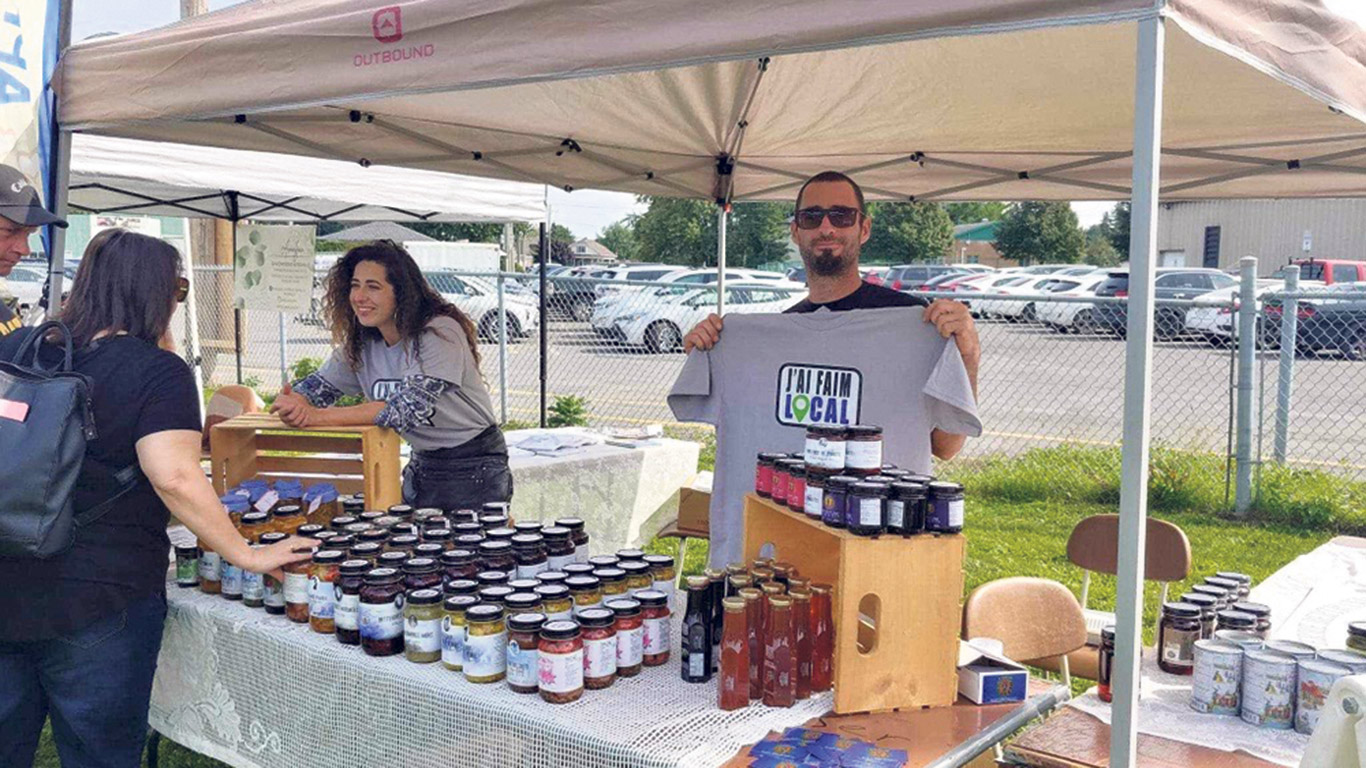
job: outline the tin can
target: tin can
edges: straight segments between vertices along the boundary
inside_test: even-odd
[[[1286,654],[1264,650],[1245,651],[1241,695],[1241,719],[1250,724],[1273,729],[1289,729],[1293,726],[1296,689],[1296,676],[1297,662],[1295,658]]]
[[[1281,653],[1294,657],[1297,661],[1304,660],[1312,660],[1317,658],[1317,652],[1315,648],[1302,642],[1283,640],[1269,640],[1264,643],[1265,650]]]
[[[1246,651],[1263,649],[1264,642],[1261,637],[1253,633],[1235,630],[1216,630],[1213,635],[1213,639],[1235,645]]]
[[[1318,659],[1303,659],[1298,662],[1297,677],[1298,692],[1294,725],[1296,731],[1309,736],[1315,730],[1333,684],[1339,679],[1352,674],[1352,670],[1346,666]]]
[[[1318,657],[1319,659],[1348,667],[1353,674],[1366,674],[1366,655],[1353,650],[1335,649],[1325,649],[1319,651]]]
[[[1237,716],[1240,711],[1240,687],[1242,676],[1243,650],[1234,644],[1206,639],[1196,641],[1194,645],[1194,666],[1190,706],[1196,711],[1209,714]]]

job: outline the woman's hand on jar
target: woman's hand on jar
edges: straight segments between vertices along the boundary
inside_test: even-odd
[[[267,574],[278,580],[283,580],[282,566],[311,559],[313,549],[320,545],[315,539],[292,537],[271,545],[252,549],[251,561],[243,566],[250,572]]]

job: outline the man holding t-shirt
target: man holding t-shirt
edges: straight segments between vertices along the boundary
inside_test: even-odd
[[[927,305],[924,299],[865,282],[861,278],[858,261],[861,246],[870,236],[870,219],[866,216],[863,193],[852,179],[834,170],[815,175],[806,182],[798,193],[790,235],[801,253],[807,274],[808,297],[786,311],[804,314],[821,310],[839,311]],[[975,324],[966,306],[956,301],[941,299],[929,304],[924,313],[925,322],[933,324],[943,338],[952,338],[960,353],[975,397],[980,356],[980,344]],[[697,325],[685,338],[685,350],[712,348],[719,341],[723,320],[714,313]],[[941,459],[950,459],[962,449],[967,436],[934,429],[930,437],[932,454]]]
[[[8,277],[15,265],[30,253],[28,242],[30,237],[39,226],[51,223],[65,228],[66,222],[43,208],[37,192],[20,171],[10,166],[0,165],[0,278]],[[18,329],[22,323],[16,311],[0,300],[0,338]]]

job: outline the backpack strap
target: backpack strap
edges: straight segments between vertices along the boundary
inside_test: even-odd
[[[77,527],[84,527],[94,523],[110,510],[116,502],[139,485],[145,477],[136,462],[119,470],[113,474],[113,478],[118,484],[118,490],[103,502],[73,516]]]

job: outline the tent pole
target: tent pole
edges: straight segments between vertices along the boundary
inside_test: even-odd
[[[243,383],[242,342],[243,310],[239,308],[234,308],[234,341],[236,376],[236,382],[239,386]],[[235,260],[238,246],[237,241],[237,225],[239,218],[239,199],[237,191],[228,191],[227,198],[231,228],[231,254],[235,264]],[[232,278],[235,282],[235,270]]]
[[[1116,768],[1129,768],[1136,764],[1137,716],[1141,639],[1149,448],[1153,303],[1156,251],[1157,196],[1160,188],[1160,162],[1164,51],[1164,22],[1159,14],[1138,22],[1134,115],[1134,150],[1131,209],[1130,272],[1127,326],[1120,518],[1118,539],[1116,656],[1112,673],[1115,680],[1109,763]]]
[[[44,84],[37,99],[39,131],[47,134],[38,141],[40,153],[46,137],[48,157],[40,158],[49,176],[41,180],[44,187],[42,197],[49,210],[65,220],[68,213],[71,155],[71,133],[62,130],[57,117],[56,98],[48,81],[70,44],[74,0],[60,0],[55,7],[56,18],[46,17],[49,24],[55,22],[56,28],[55,40],[48,37],[51,31],[43,35],[42,46],[54,45],[55,51],[45,50],[42,61]],[[64,283],[66,229],[50,225],[44,228],[49,272],[46,293],[45,319],[55,319],[60,315],[62,307],[62,291]],[[44,115],[48,124],[44,125]]]
[[[549,243],[546,222],[541,222],[539,229],[538,265],[540,326],[539,330],[540,354],[539,387],[539,427],[546,428],[547,398],[547,367],[548,333],[547,295],[548,287],[547,276]]]
[[[725,278],[727,255],[727,229],[729,204],[722,203],[718,205],[717,222],[717,267],[718,271],[717,286],[717,315],[723,315],[725,310]]]
[[[194,255],[189,218],[181,218],[184,231],[186,273],[189,278],[189,288],[184,305],[187,325],[186,340],[186,357],[192,369],[197,392],[202,393],[199,399],[201,422],[206,418],[204,399],[202,395],[205,385],[201,360],[201,348],[199,326],[197,314],[197,296],[198,290],[197,281],[194,277]]]

